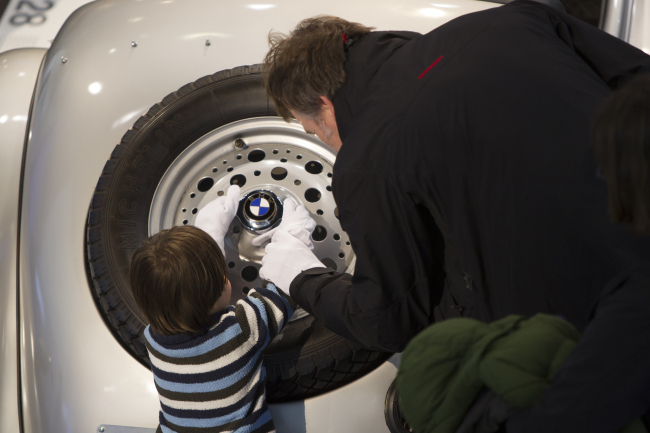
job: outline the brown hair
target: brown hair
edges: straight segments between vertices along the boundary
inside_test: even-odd
[[[200,229],[190,226],[181,226],[161,231],[144,241],[132,258],[130,270],[130,281],[132,293],[139,308],[156,332],[167,335],[182,333],[193,334],[201,333],[203,328],[210,325],[209,312],[223,292],[226,284],[227,273],[224,257],[216,242],[206,233]]]
[[[344,66],[346,57],[343,33],[350,39],[357,40],[374,29],[333,16],[318,16],[301,21],[289,36],[274,31],[269,34],[270,50],[264,60],[264,75],[268,95],[275,105],[277,113],[288,122],[292,117],[290,109],[296,111],[309,118],[315,118],[320,111],[319,101],[320,95],[332,99],[346,79]]]
[[[637,234],[650,234],[650,75],[640,75],[631,80],[628,84],[610,96],[600,108],[595,119],[594,132],[595,154],[603,174],[606,178],[608,194],[608,211],[615,222],[629,224]]]

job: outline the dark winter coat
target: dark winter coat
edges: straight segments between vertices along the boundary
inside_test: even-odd
[[[373,348],[400,352],[411,338],[435,320],[462,316],[491,321],[513,314],[528,316],[541,312],[564,316],[582,332],[599,293],[610,279],[639,262],[650,263],[650,240],[635,238],[625,229],[611,224],[606,211],[606,186],[594,160],[589,129],[595,110],[611,91],[638,72],[650,72],[650,57],[639,50],[572,17],[534,2],[519,0],[497,8],[462,16],[423,36],[408,32],[374,32],[353,43],[348,52],[346,81],[333,99],[337,122],[343,143],[334,168],[332,185],[343,229],[348,233],[357,258],[354,276],[321,269],[307,270],[291,283],[291,297],[335,332]]]
[[[562,364],[550,385],[533,406],[513,415],[507,423],[507,433],[568,433],[579,432],[602,433],[616,432],[640,416],[646,429],[650,432],[650,263],[639,268],[623,272],[607,284],[577,345]]]

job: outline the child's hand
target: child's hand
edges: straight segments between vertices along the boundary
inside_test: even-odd
[[[227,191],[226,195],[217,198],[209,203],[198,212],[194,225],[207,233],[214,239],[225,256],[224,243],[224,237],[228,230],[230,224],[237,212],[239,204],[240,194],[240,187],[236,185],[231,185]]]

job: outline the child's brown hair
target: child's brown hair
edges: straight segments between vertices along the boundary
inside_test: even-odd
[[[201,333],[203,328],[210,325],[209,312],[223,292],[227,282],[227,271],[224,257],[216,242],[206,233],[200,229],[190,226],[181,226],[159,232],[144,241],[132,258],[130,270],[130,281],[132,293],[139,308],[156,332],[166,335],[172,335],[180,333],[193,334]]]

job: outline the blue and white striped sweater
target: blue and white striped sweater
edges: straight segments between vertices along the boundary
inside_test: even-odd
[[[282,329],[293,313],[295,303],[270,283],[266,288],[251,290],[246,298],[222,312],[214,315],[215,325],[206,330],[205,334],[195,337],[179,334],[171,336],[156,334],[148,325],[145,331],[145,339],[161,404],[159,431],[165,433],[219,433],[223,432],[258,433],[275,431],[265,400],[264,388],[266,372],[262,364],[262,351]]]

